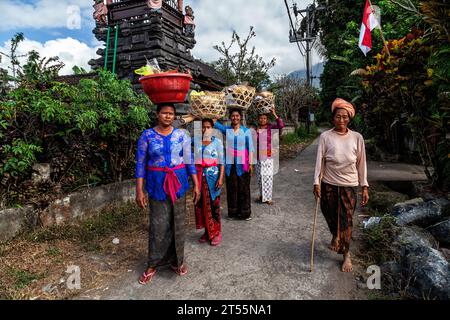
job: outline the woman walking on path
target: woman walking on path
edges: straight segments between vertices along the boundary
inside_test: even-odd
[[[220,204],[220,195],[224,177],[224,160],[223,145],[222,140],[212,136],[212,132],[214,124],[212,119],[202,119],[202,135],[201,141],[195,141],[196,155],[201,155],[201,163],[196,165],[197,173],[201,194],[199,202],[195,205],[196,229],[205,229],[205,232],[198,241],[202,243],[209,241],[211,245],[216,246],[220,244],[222,240]]]
[[[349,122],[355,115],[353,104],[337,97],[332,106],[334,128],[324,132],[320,136],[314,176],[314,192],[316,199],[320,198],[320,207],[333,237],[329,248],[344,256],[342,272],[351,272],[353,269],[349,250],[352,232],[352,220],[356,205],[356,197],[355,188],[361,185],[362,191],[361,205],[365,206],[369,200],[368,190],[366,156],[364,140],[361,134],[348,129]]]
[[[274,161],[272,151],[272,130],[280,129],[280,134],[284,126],[282,119],[278,117],[275,111],[275,106],[273,106],[271,111],[276,120],[276,124],[271,124],[268,122],[269,118],[269,114],[263,114],[259,115],[258,120],[257,135],[258,149],[257,147],[258,161],[256,167],[256,172],[260,195],[258,201],[271,205],[273,204],[272,197],[273,184],[274,166]]]
[[[189,188],[188,175],[192,177],[194,185],[194,203],[198,201],[200,194],[196,171],[192,156],[190,136],[183,130],[177,129],[172,126],[175,116],[175,107],[171,103],[157,106],[158,126],[144,131],[139,140],[136,158],[136,202],[143,209],[149,205],[150,211],[148,254],[147,269],[139,279],[139,283],[146,284],[151,281],[158,267],[169,265],[179,275],[185,275],[188,270],[184,260],[184,253],[186,206],[186,199],[185,195]],[[146,183],[145,188],[148,194],[148,200],[144,192],[144,179]]]
[[[214,128],[220,130],[226,137],[226,161],[225,170],[227,178],[226,180],[227,194],[228,216],[231,219],[245,220],[247,221],[251,220],[251,195],[250,191],[251,169],[251,159],[253,159],[254,148],[251,130],[241,124],[242,112],[238,109],[232,109],[230,112],[231,126],[224,126],[219,121],[215,122]]]

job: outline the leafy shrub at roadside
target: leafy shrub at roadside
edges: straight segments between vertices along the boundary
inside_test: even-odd
[[[153,105],[145,96],[134,92],[129,81],[118,80],[114,74],[106,71],[99,71],[96,79],[83,79],[75,86],[53,81],[41,81],[39,77],[29,77],[21,80],[18,87],[10,92],[0,100],[0,190],[1,205],[36,203],[43,205],[59,194],[72,191],[80,187],[120,181],[133,176],[135,148],[136,142],[142,131],[150,125]],[[51,180],[36,185],[31,182],[32,166],[36,163],[49,163],[51,168]]]

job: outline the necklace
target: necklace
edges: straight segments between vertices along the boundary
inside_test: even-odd
[[[167,134],[171,132],[173,128],[170,126],[165,129],[159,126],[157,126],[156,129],[158,132],[164,135],[165,134]]]

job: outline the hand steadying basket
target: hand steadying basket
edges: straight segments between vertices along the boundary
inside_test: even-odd
[[[228,108],[237,108],[247,110],[251,105],[256,92],[256,89],[252,87],[244,85],[234,85],[225,89],[226,95],[226,104]]]
[[[263,114],[267,114],[271,113],[275,100],[275,96],[270,92],[265,91],[267,92],[263,92],[256,94],[251,107],[258,115]]]
[[[223,92],[212,92],[206,91],[203,95],[199,95],[191,96],[192,114],[194,116],[202,119],[206,118],[215,119],[223,118],[226,114],[225,93]]]

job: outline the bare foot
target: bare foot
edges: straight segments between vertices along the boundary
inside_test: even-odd
[[[333,251],[338,252],[338,244],[337,237],[334,237],[334,235],[329,246],[328,247],[329,249]]]
[[[353,268],[350,256],[350,253],[346,253],[345,255],[344,253],[344,261],[342,265],[342,272],[344,272],[348,273],[353,271]]]

